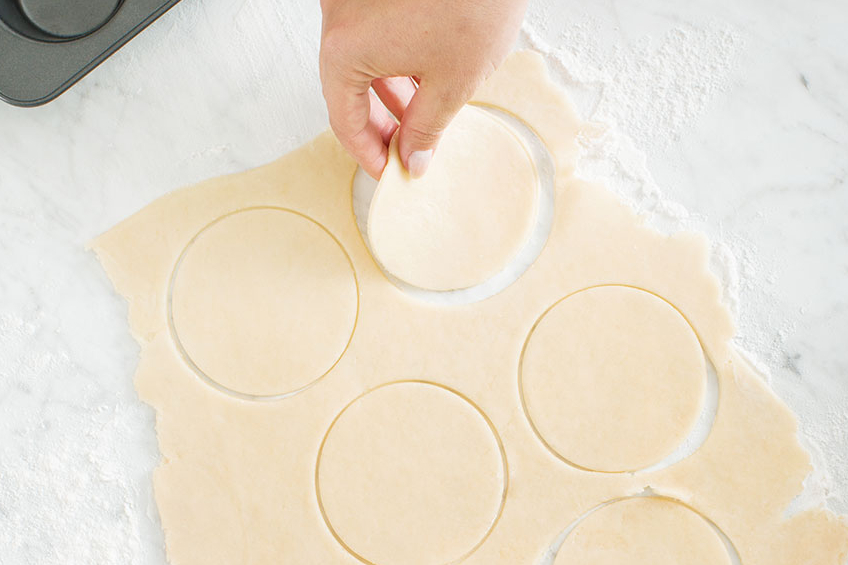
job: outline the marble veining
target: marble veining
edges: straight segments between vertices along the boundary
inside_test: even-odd
[[[316,72],[320,17],[317,0],[183,2],[53,104],[33,110],[0,106],[0,556],[11,565],[82,563],[144,565],[165,563],[149,474],[158,461],[153,412],[137,400],[131,380],[139,351],[126,328],[126,304],[115,295],[86,242],[154,199],[184,184],[262,164],[310,139],[328,125]],[[610,1],[587,4],[534,0],[527,21],[540,40],[560,49],[579,50],[574,30],[599,29],[591,57],[598,61],[635,49],[681,25],[694,29],[724,27],[740,30],[745,40],[727,84],[671,142],[644,148],[647,166],[666,196],[689,209],[691,225],[734,249],[738,270],[724,274],[738,290],[739,343],[768,370],[770,383],[799,415],[802,441],[812,450],[817,469],[809,499],[826,501],[835,511],[848,512],[848,191],[845,184],[848,158],[848,12],[840,0],[815,2],[749,0],[675,4],[664,0]],[[574,91],[579,108],[589,111],[589,99]]]

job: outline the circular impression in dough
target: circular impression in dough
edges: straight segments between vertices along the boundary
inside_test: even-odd
[[[446,131],[426,174],[420,179],[411,178],[400,161],[396,138],[391,144],[390,157],[372,201],[368,219],[368,235],[371,249],[379,263],[391,274],[410,285],[429,290],[444,291],[468,288],[484,282],[505,268],[528,241],[536,221],[539,193],[538,175],[530,153],[521,138],[504,122],[489,112],[471,106],[462,109]]]
[[[173,275],[169,306],[173,335],[185,358],[201,377],[226,392],[255,397],[274,397],[299,391],[324,375],[338,362],[352,337],[358,310],[357,284],[351,261],[337,240],[318,223],[296,212],[277,208],[253,208],[229,214],[208,225],[186,247]]]
[[[539,437],[553,453],[570,464],[588,470],[606,472],[636,471],[660,462],[685,440],[698,417],[706,390],[705,358],[696,335],[682,315],[667,302],[648,292],[625,286],[601,286],[578,292],[559,301],[540,318],[527,340],[520,365],[519,384],[526,414]]]
[[[327,433],[318,458],[316,488],[323,515],[334,536],[349,552],[365,563],[379,565],[441,565],[457,562],[475,550],[485,539],[500,515],[506,491],[506,465],[499,438],[491,424],[478,408],[457,393],[436,384],[417,382],[397,382],[375,389],[356,399],[339,414]]]
[[[730,557],[723,541],[709,523],[702,516],[676,501],[655,497],[635,497],[611,503],[590,514],[569,533],[557,555],[554,565],[689,565],[731,565]]]

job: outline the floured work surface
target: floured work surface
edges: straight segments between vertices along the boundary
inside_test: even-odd
[[[668,237],[642,226],[638,217],[606,189],[572,178],[580,124],[562,91],[549,80],[539,55],[513,55],[477,94],[475,102],[508,111],[530,126],[547,146],[557,167],[554,220],[548,243],[534,264],[511,286],[481,303],[440,307],[413,299],[389,282],[369,254],[353,219],[350,188],[356,165],[328,133],[272,164],[243,174],[213,180],[167,195],[96,240],[93,245],[118,291],[129,299],[131,330],[143,348],[135,383],[142,399],[155,407],[162,462],[153,479],[171,564],[373,564],[377,565],[534,564],[561,533],[568,531],[556,564],[711,563],[841,565],[848,550],[847,522],[822,509],[784,515],[810,469],[809,458],[797,442],[795,418],[730,345],[733,327],[707,263],[707,241],[687,232]],[[699,348],[717,371],[720,398],[711,433],[696,452],[669,467],[640,472],[658,462],[687,432],[701,407],[706,372]]]

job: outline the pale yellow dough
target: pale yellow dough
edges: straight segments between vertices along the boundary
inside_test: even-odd
[[[659,462],[685,439],[699,415],[706,383],[704,356],[696,336],[683,317],[665,301],[645,291],[621,286],[601,286],[579,292],[558,302],[541,318],[528,339],[522,358],[520,372],[522,398],[528,417],[539,435],[552,451],[569,463],[591,470],[609,472],[634,471]]]
[[[484,282],[507,266],[526,243],[535,223],[539,193],[539,181],[529,152],[520,137],[498,117],[483,109],[467,105],[457,116],[446,131],[426,175],[419,179],[412,179],[399,159],[396,140],[391,144],[389,161],[383,173],[372,201],[367,225],[371,249],[377,259],[392,275],[411,285],[430,290],[444,291],[467,288]]]
[[[355,276],[349,258],[336,240],[318,224],[299,214],[279,208],[256,208],[236,212],[210,224],[188,245],[174,273],[170,306],[173,333],[187,360],[214,383],[235,392],[257,396],[281,395],[299,390],[323,376],[342,355],[354,330],[358,301]]]
[[[811,467],[797,440],[795,418],[730,344],[734,329],[708,265],[707,241],[694,234],[662,235],[643,226],[639,218],[607,190],[572,177],[580,124],[562,91],[548,79],[541,56],[527,52],[512,55],[478,92],[475,100],[518,116],[546,143],[556,166],[554,218],[550,236],[540,256],[516,282],[487,300],[462,306],[435,306],[411,298],[386,278],[364,245],[353,216],[350,186],[356,166],[329,132],[271,165],[174,192],[157,201],[92,243],[117,290],[128,298],[130,326],[142,349],[136,382],[140,397],[155,408],[162,461],[154,476],[155,494],[171,565],[406,565],[412,564],[533,565],[568,526],[597,505],[639,494],[647,487],[699,513],[725,533],[745,565],[843,565],[848,547],[846,521],[819,507],[784,516]],[[666,468],[635,473],[604,473],[579,469],[550,450],[533,430],[520,399],[520,359],[535,323],[560,299],[599,285],[625,285],[660,297],[642,310],[625,298],[619,306],[630,314],[618,316],[599,302],[585,338],[625,345],[627,335],[655,352],[633,351],[648,368],[663,358],[681,366],[665,371],[670,383],[644,374],[609,398],[593,398],[597,405],[619,407],[633,429],[667,419],[679,428],[639,447],[609,468],[630,467],[657,459],[684,432],[704,381],[691,331],[716,369],[720,399],[711,433],[696,453]],[[658,514],[653,505],[628,510],[626,524],[613,514],[625,507],[610,504],[574,531],[598,532],[613,549],[627,548],[641,532],[656,533],[658,543],[698,534],[691,515]],[[544,431],[567,456],[601,467],[612,460],[606,442],[615,429],[590,410],[573,406],[574,416],[598,422],[605,438],[577,438],[570,425]],[[168,290],[176,269],[174,323],[196,368],[182,355],[169,324]],[[611,376],[637,374],[613,351],[615,363],[600,373],[607,392]],[[563,394],[551,377],[576,378],[565,371],[536,375],[542,387]],[[644,315],[658,319],[657,334],[633,335]],[[579,331],[578,326],[551,318],[550,334]],[[544,346],[533,363],[568,361]],[[301,221],[281,211],[231,213],[257,207],[285,208],[303,215]],[[701,565],[703,559],[693,551],[675,560],[678,565]],[[579,365],[590,368],[592,356],[575,350]],[[680,351],[659,350],[659,339],[669,339]],[[556,406],[530,408],[553,418]],[[432,385],[389,385],[412,379]]]
[[[730,557],[720,537],[705,519],[683,505],[668,499],[652,497],[637,497],[614,502],[595,511],[582,521],[569,533],[558,554],[554,565],[703,565],[731,565]]]
[[[453,392],[432,384],[417,382],[402,382],[388,385],[369,392],[349,405],[334,422],[321,449],[317,472],[319,500],[328,524],[343,544],[366,561],[376,563],[403,563],[407,565],[441,565],[454,562],[471,552],[485,537],[499,515],[506,488],[506,473],[499,440],[482,414],[470,403]]]

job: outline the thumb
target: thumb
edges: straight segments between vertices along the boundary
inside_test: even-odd
[[[402,161],[412,177],[417,178],[423,176],[429,166],[433,153],[444,130],[467,100],[459,91],[440,88],[425,81],[418,89],[403,114],[398,133],[399,153]]]

